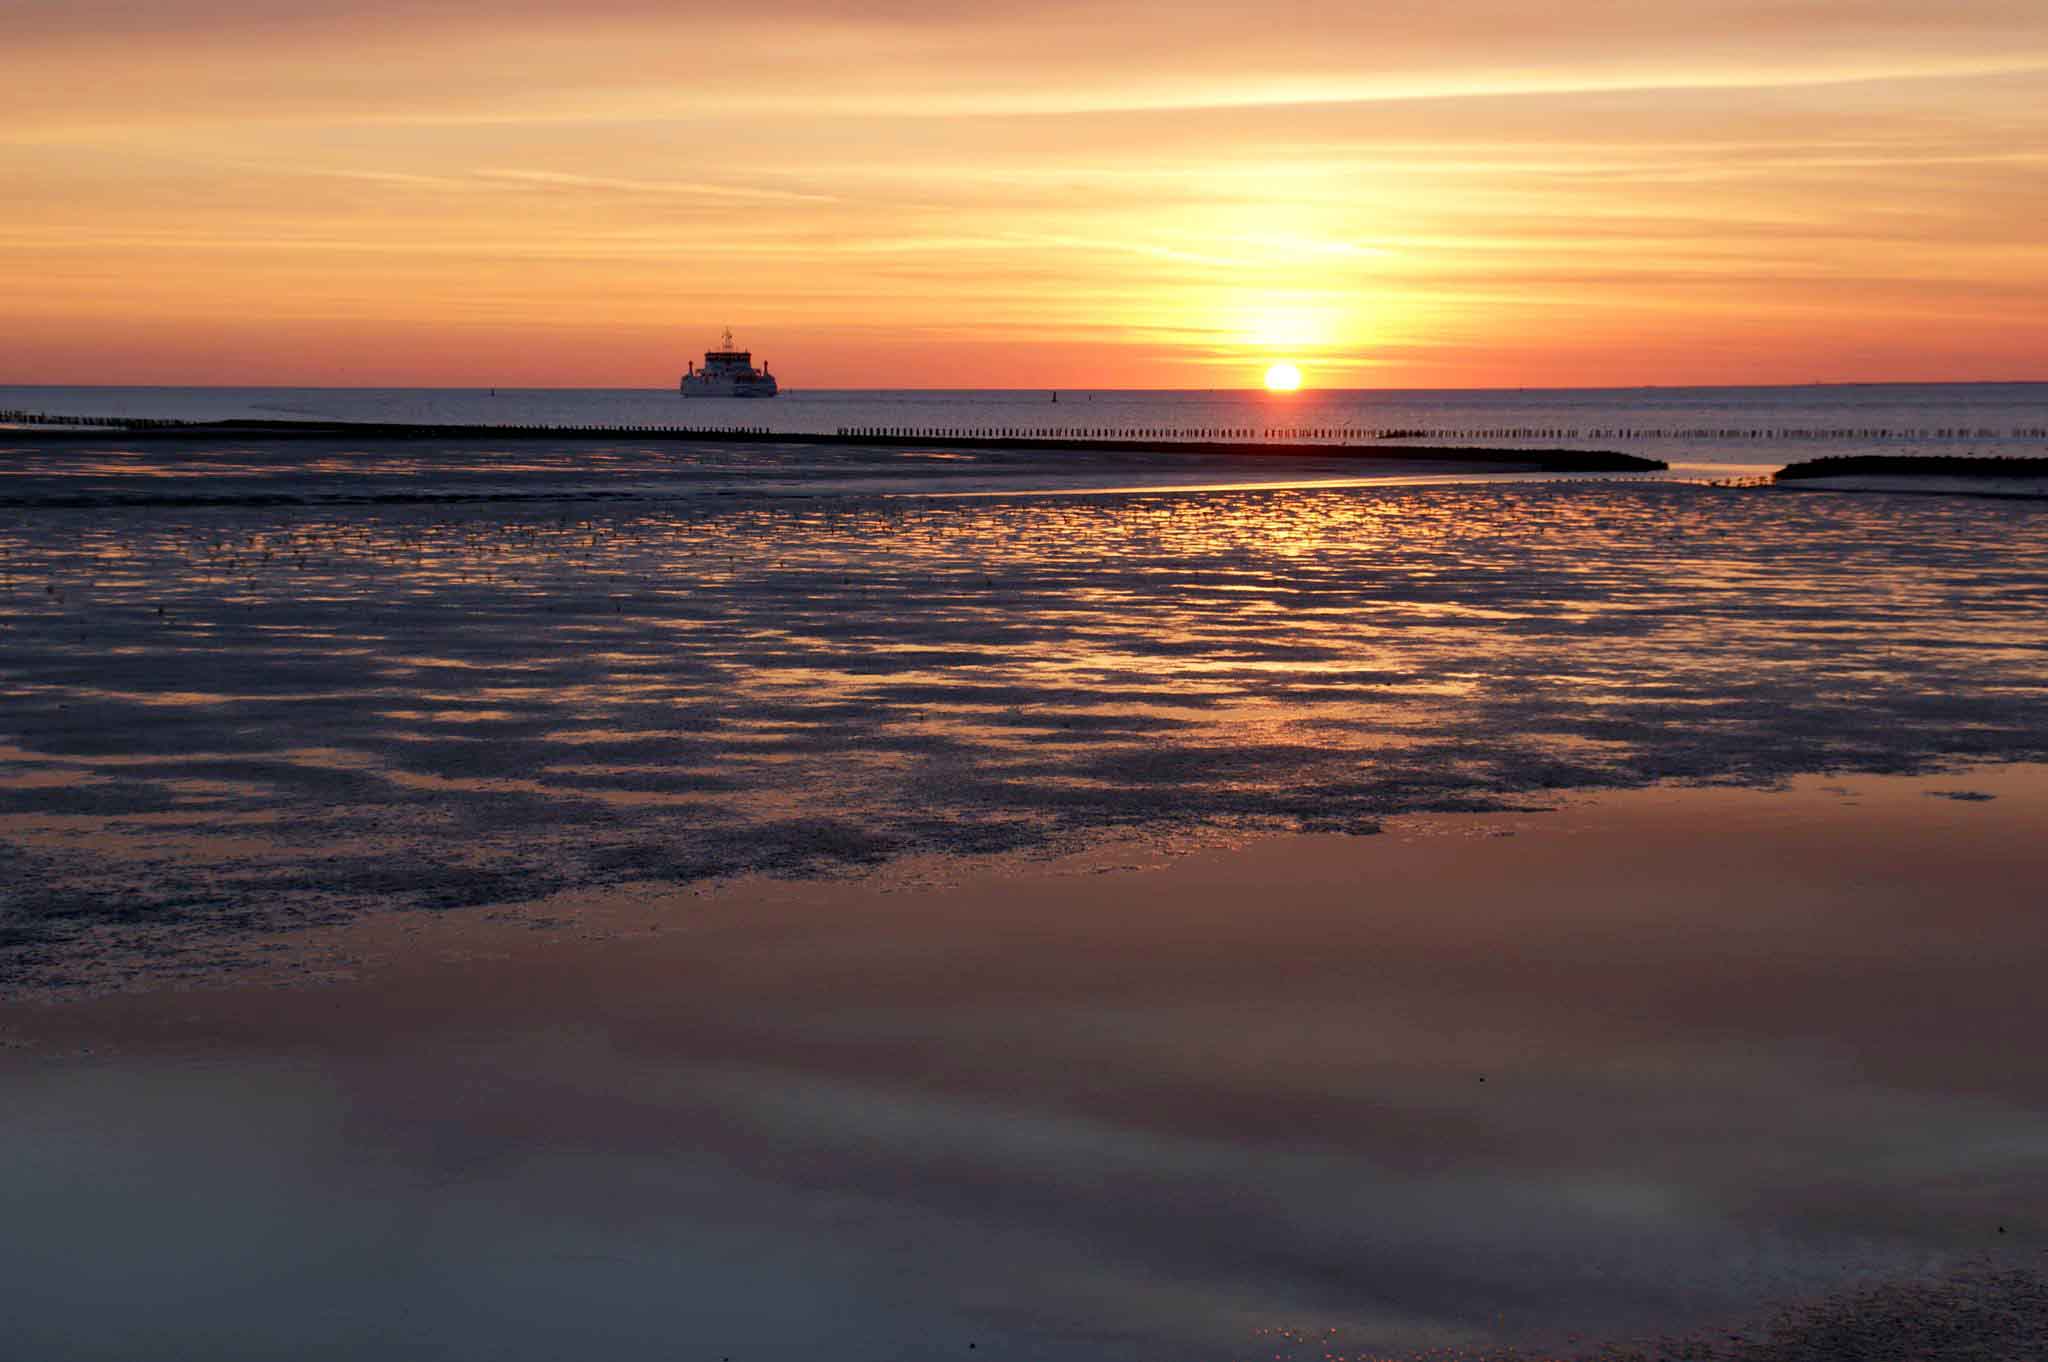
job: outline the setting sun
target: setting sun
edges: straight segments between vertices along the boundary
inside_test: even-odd
[[[1282,362],[1272,365],[1266,372],[1264,379],[1265,386],[1268,390],[1278,392],[1293,391],[1299,388],[1302,380],[1301,372],[1295,364]]]

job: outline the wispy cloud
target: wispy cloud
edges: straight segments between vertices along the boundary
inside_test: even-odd
[[[838,201],[834,195],[750,185],[688,181],[632,179],[584,175],[533,169],[485,169],[474,172],[479,179],[534,188],[574,192],[672,196],[706,199],[749,200],[795,203],[829,203]]]

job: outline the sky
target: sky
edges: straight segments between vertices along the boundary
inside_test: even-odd
[[[8,0],[0,72],[0,383],[665,386],[728,325],[791,387],[1246,387],[1284,358],[1317,387],[1466,387],[2048,378],[2048,11],[2036,0],[1394,0],[1368,5],[797,0],[771,6],[690,7],[652,0],[386,0],[372,8],[293,0]]]

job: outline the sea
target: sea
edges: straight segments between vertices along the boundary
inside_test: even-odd
[[[748,873],[838,873],[914,858],[1065,851],[1136,831],[1180,844],[1270,830],[1343,829],[1410,812],[1503,807],[1541,790],[1635,786],[1675,778],[1762,783],[1826,769],[1925,770],[1953,760],[2048,757],[2048,539],[2040,500],[1798,492],[1742,476],[1815,454],[1906,450],[1995,456],[2043,451],[2048,383],[1543,392],[1305,393],[834,392],[735,402],[631,391],[11,388],[0,408],[47,417],[349,420],[621,427],[619,436],[159,441],[0,430],[0,765],[31,843],[9,872],[33,902],[94,906],[30,914],[28,974],[64,978],[89,963],[69,946],[104,911],[151,923],[210,893],[276,924],[392,907],[480,903],[635,880],[697,884]],[[1669,459],[1671,473],[1577,477],[1346,460],[1327,431],[1418,430],[1417,440],[1623,449]],[[801,434],[845,428],[1272,432],[1273,455],[804,443]],[[227,859],[159,862],[158,818],[185,819]],[[785,430],[791,441],[638,439],[633,426]],[[111,820],[87,845],[44,835],[96,811]]]
[[[109,816],[90,847],[58,838],[12,864],[14,883],[150,921],[211,885],[278,922],[412,904],[471,903],[636,879],[683,882],[869,867],[905,858],[1064,850],[1136,829],[1180,842],[1268,829],[1361,827],[1391,813],[1500,807],[1541,789],[1633,786],[1674,778],[1765,783],[1834,767],[1915,771],[1962,759],[2048,757],[2048,536],[2042,501],[1811,493],[1754,485],[1784,461],[1841,453],[2040,454],[2048,444],[2048,383],[1430,392],[816,392],[741,402],[635,390],[0,388],[0,410],[55,418],[267,419],[623,427],[619,436],[157,441],[0,430],[0,756],[20,817]],[[871,429],[1270,432],[1273,455],[805,444],[805,432]],[[1669,460],[1669,474],[1559,477],[1350,460],[1330,448],[1345,430],[1421,432],[1385,441],[1619,449]],[[98,910],[32,914],[33,973],[65,977],[85,960],[64,948]],[[153,815],[189,816],[236,866],[158,864]],[[790,441],[636,439],[634,426],[787,431]],[[272,827],[259,847],[232,835],[250,818]]]
[[[1831,455],[1906,453],[1990,457],[2048,452],[2048,382],[2003,383],[1454,390],[1308,390],[1285,394],[1243,390],[790,390],[774,400],[683,398],[673,390],[400,388],[0,387],[0,413],[187,420],[280,419],[447,424],[740,428],[801,435],[860,430],[1196,439],[1221,431],[1288,445],[1482,444],[1492,448],[1610,448],[1666,461],[1680,474],[1711,476],[1768,472],[1789,462]]]

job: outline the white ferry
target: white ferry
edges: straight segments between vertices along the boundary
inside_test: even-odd
[[[776,379],[767,372],[765,361],[759,370],[753,367],[750,352],[735,349],[731,331],[727,327],[722,333],[719,348],[705,352],[704,366],[700,371],[693,363],[680,381],[680,393],[686,397],[720,397],[763,398],[776,396],[779,390]]]

